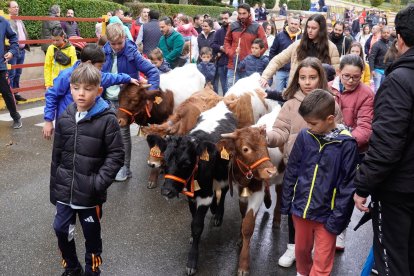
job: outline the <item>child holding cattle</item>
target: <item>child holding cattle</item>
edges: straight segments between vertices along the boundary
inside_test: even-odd
[[[357,143],[345,126],[335,124],[335,100],[333,95],[327,91],[317,88],[305,97],[299,107],[299,112],[310,128],[301,130],[298,134],[290,155],[283,182],[283,191],[281,209],[281,214],[291,214],[296,231],[295,238],[295,248],[297,275],[330,275],[332,270],[336,246],[336,237],[348,226],[353,210],[353,194],[355,190],[353,181],[358,165],[358,152]],[[314,248],[314,254],[312,259],[312,248]]]
[[[69,81],[72,73],[78,66],[85,63],[89,63],[95,66],[96,68],[101,69],[105,60],[105,56],[101,48],[96,44],[87,44],[82,50],[80,57],[80,61],[78,61],[71,67],[60,72],[53,82],[53,86],[46,91],[45,98],[44,120],[45,122],[42,132],[45,139],[51,139],[54,130],[53,121],[57,120],[67,107],[73,100],[70,90],[70,85]],[[121,74],[102,73],[101,87],[105,88],[117,84],[133,83],[139,85],[138,80],[135,79],[126,74],[120,73]]]
[[[309,57],[301,61],[294,74],[292,81],[284,92],[284,98],[287,100],[284,104],[273,126],[273,130],[267,133],[268,147],[283,147],[284,163],[288,163],[289,156],[294,144],[299,131],[307,126],[306,122],[298,113],[299,107],[306,95],[310,94],[316,88],[327,90],[328,86],[325,72],[319,59],[314,57]],[[285,267],[291,267],[295,259],[295,231],[291,215],[288,218],[289,240],[286,252],[279,258],[278,265]],[[342,122],[342,116],[338,105],[335,114],[336,122]]]
[[[64,112],[57,123],[52,156],[50,184],[50,202],[56,206],[56,213],[53,225],[58,241],[58,245],[62,255],[62,265],[65,271],[62,275],[100,275],[100,271],[102,247],[101,230],[102,205],[106,201],[107,189],[112,183],[117,172],[123,166],[124,154],[123,143],[117,118],[107,102],[99,96],[102,92],[100,71],[88,62],[77,67],[73,72],[70,78],[70,87],[74,102]],[[86,251],[85,256],[85,274],[77,257],[74,236],[76,216],[78,216],[84,234]]]

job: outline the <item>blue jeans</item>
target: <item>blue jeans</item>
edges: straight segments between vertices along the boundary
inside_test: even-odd
[[[234,70],[232,69],[228,69],[227,72],[227,90],[233,86],[234,72]],[[240,79],[244,77],[244,72],[242,73],[236,72],[236,76],[235,80],[234,84],[235,83]]]
[[[382,74],[376,71],[375,72],[375,76],[373,76],[374,83],[375,87],[375,92],[374,90],[375,94],[378,90],[381,84],[385,78],[386,77]]]
[[[19,88],[20,77],[22,72],[22,70],[20,67],[19,69],[15,69],[9,70],[9,84],[11,88]],[[25,55],[25,50],[19,48],[16,55],[11,59],[10,60],[9,62],[11,65],[22,64],[24,63]]]
[[[215,77],[214,84],[214,90],[217,94],[219,91],[219,81],[220,81],[223,94],[223,97],[227,91],[227,74],[228,68],[227,70],[227,65],[222,65],[217,67],[217,73]]]
[[[275,90],[279,92],[282,92],[287,86],[288,81],[289,77],[289,71],[284,71],[280,70],[276,72],[275,79]]]

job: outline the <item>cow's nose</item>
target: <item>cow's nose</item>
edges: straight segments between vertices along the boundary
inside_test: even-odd
[[[155,168],[155,164],[153,163],[148,163],[148,166],[151,168]]]
[[[271,167],[273,168],[267,168],[266,171],[269,176],[269,178],[274,176],[275,174],[276,176],[277,171],[276,167]]]

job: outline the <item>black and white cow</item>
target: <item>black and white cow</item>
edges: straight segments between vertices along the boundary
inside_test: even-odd
[[[183,193],[188,196],[189,207],[192,215],[191,229],[192,243],[187,262],[187,274],[191,275],[195,274],[197,267],[199,251],[199,242],[204,226],[204,220],[209,207],[214,216],[214,224],[219,227],[222,222],[224,210],[224,202],[225,196],[228,190],[228,160],[221,158],[221,154],[216,148],[216,144],[221,138],[221,134],[232,132],[236,129],[236,120],[233,114],[226,106],[223,102],[219,102],[217,106],[201,114],[199,118],[196,126],[188,135],[181,137],[173,137],[167,138],[167,146],[164,154],[165,164],[165,181],[161,189],[161,194],[166,197],[171,198],[177,197],[179,193]]]

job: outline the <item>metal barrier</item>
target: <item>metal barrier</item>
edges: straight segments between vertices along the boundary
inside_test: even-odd
[[[83,18],[61,17],[37,16],[13,16],[6,14],[0,9],[0,16],[1,16],[8,20],[18,20],[43,21],[72,21],[81,22],[108,22],[108,18],[107,15],[104,15],[100,18]],[[27,63],[23,64],[19,64],[13,65],[7,64],[7,70],[22,68],[43,67],[44,63]],[[39,44],[52,43],[53,39],[45,39],[33,40],[27,39],[29,40],[19,40],[18,43],[21,44]],[[13,93],[17,92],[21,92],[40,89],[45,88],[44,84],[42,85],[30,86],[21,88],[17,88],[11,89]],[[98,38],[76,38],[72,39],[67,39],[71,42],[97,42]],[[102,24],[102,34],[106,34],[106,24]]]

